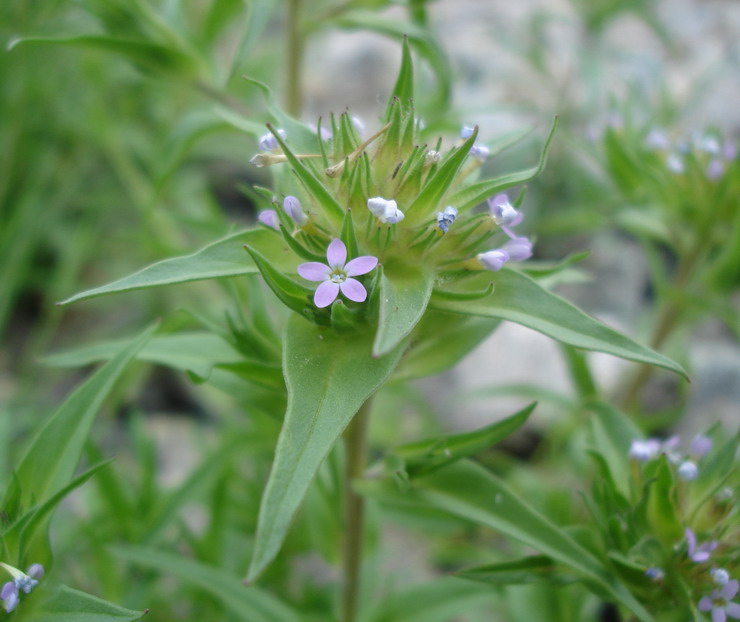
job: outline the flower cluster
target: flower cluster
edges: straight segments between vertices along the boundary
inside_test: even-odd
[[[632,441],[629,451],[629,457],[639,462],[647,462],[663,454],[667,456],[670,462],[677,465],[676,471],[679,478],[688,481],[696,479],[700,473],[696,462],[711,451],[712,445],[711,439],[700,434],[691,441],[687,455],[683,456],[676,450],[680,443],[680,439],[677,435],[663,441],[653,438],[644,440],[638,439]]]
[[[687,165],[687,158],[694,157],[703,163],[706,176],[711,180],[716,180],[722,176],[728,164],[736,160],[737,156],[737,148],[730,140],[713,133],[701,132],[694,132],[688,140],[671,141],[665,132],[656,128],[652,128],[645,138],[645,147],[664,153],[666,169],[678,175],[685,173]]]
[[[511,204],[506,194],[500,194],[488,200],[491,217],[495,224],[499,226],[509,239],[503,246],[480,254],[476,257],[488,270],[499,271],[508,261],[524,261],[532,256],[532,242],[526,237],[516,235],[512,228],[523,221],[523,214],[515,209]]]
[[[16,608],[20,601],[20,597],[21,593],[28,594],[38,585],[39,581],[44,575],[44,569],[42,565],[37,563],[31,565],[25,573],[12,566],[1,562],[0,564],[13,578],[13,580],[5,583],[0,591],[0,598],[3,602],[4,607],[7,613],[12,612]]]

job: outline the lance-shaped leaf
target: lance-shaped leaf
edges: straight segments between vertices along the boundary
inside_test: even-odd
[[[259,270],[268,286],[284,304],[296,312],[303,313],[307,308],[310,302],[310,298],[312,291],[289,278],[262,255],[257,251],[249,246],[245,246],[245,250],[249,253]]]
[[[404,37],[401,65],[394,88],[388,101],[383,117],[384,123],[390,121],[392,105],[395,98],[400,102],[402,110],[407,110],[411,105],[413,98],[413,64],[408,39]]]
[[[106,601],[89,594],[62,585],[56,588],[39,607],[34,607],[27,617],[21,618],[41,622],[133,622],[142,618],[148,612],[144,611],[134,611]],[[23,606],[18,612],[23,616]]]
[[[152,548],[129,546],[112,547],[113,554],[119,559],[142,567],[156,570],[167,576],[175,577],[181,581],[206,591],[220,602],[233,614],[234,618],[246,622],[297,622],[301,619],[300,615],[268,592],[256,586],[244,586],[240,580],[222,569],[211,566],[199,561],[185,558],[181,555],[175,555]]]
[[[455,576],[475,581],[497,585],[510,585],[546,582],[561,585],[577,580],[575,576],[565,574],[559,570],[550,557],[543,555],[531,555],[526,557],[511,561],[472,567],[455,572]]]
[[[436,470],[462,458],[472,456],[499,442],[517,430],[527,420],[537,403],[533,403],[516,413],[492,424],[474,431],[445,437],[430,439],[402,446],[392,452],[405,460],[407,472],[411,475],[419,475]]]
[[[383,274],[380,283],[379,319],[373,350],[373,356],[380,356],[394,349],[412,330],[420,320],[427,306],[432,291],[434,280],[433,274],[410,266],[392,264],[384,267]]]
[[[192,254],[164,260],[151,265],[133,274],[108,284],[79,293],[59,303],[63,305],[81,300],[109,294],[192,281],[230,277],[259,272],[257,268],[244,252],[243,247],[246,244],[270,256],[279,267],[286,270],[294,270],[297,260],[293,254],[286,248],[282,239],[273,231],[260,228],[239,232],[211,244]]]
[[[493,275],[489,272],[463,281],[468,289],[479,290],[493,280],[495,287],[494,295],[475,300],[459,301],[434,298],[430,304],[432,308],[465,314],[504,319],[523,325],[574,347],[603,352],[626,359],[659,366],[686,376],[685,371],[674,361],[632,340],[589,316],[564,299],[546,290],[530,277],[511,269],[505,269]]]
[[[32,500],[40,503],[69,483],[75,471],[94,419],[104,400],[127,365],[148,340],[157,326],[153,326],[146,330],[125,349],[108,362],[72,393],[57,411],[49,418],[32,443],[17,468],[17,475],[21,488],[24,505],[28,506]]]
[[[386,381],[399,359],[405,343],[384,356],[376,358],[372,356],[372,334],[338,336],[309,323],[297,315],[288,320],[284,344],[284,370],[288,393],[288,405],[271,472],[261,503],[254,551],[248,576],[249,580],[255,579],[277,554],[289,528],[291,520],[321,463],[361,405]]]
[[[528,169],[504,175],[488,180],[476,183],[452,194],[449,198],[449,203],[461,211],[469,209],[481,203],[490,197],[510,187],[525,183],[538,176],[544,168],[552,139],[558,123],[558,119],[556,116],[543,148],[538,164]]]
[[[651,622],[652,618],[622,583],[618,581],[606,566],[566,532],[532,507],[501,480],[480,466],[468,460],[462,460],[425,476],[413,479],[411,489],[405,494],[395,492],[396,500],[423,504],[438,508],[493,529],[515,539],[566,566],[583,580],[603,594],[627,607],[643,622]],[[387,493],[395,488],[394,484],[388,482],[383,490]]]

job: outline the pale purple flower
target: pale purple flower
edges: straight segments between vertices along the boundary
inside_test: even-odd
[[[509,261],[524,261],[532,256],[532,243],[527,237],[514,237],[509,241],[500,249],[509,255]]]
[[[347,251],[345,244],[340,239],[333,239],[327,249],[327,265],[319,262],[309,262],[299,265],[297,269],[299,275],[309,281],[321,282],[314,295],[314,302],[319,309],[329,306],[337,297],[340,291],[347,298],[356,302],[364,302],[367,297],[367,292],[364,286],[357,280],[351,277],[363,275],[373,270],[378,265],[378,259],[373,256],[360,256],[346,263]]]
[[[720,586],[724,586],[728,584],[730,580],[730,576],[727,570],[720,568],[714,568],[710,570],[710,574],[716,584]]]
[[[686,460],[679,465],[677,469],[677,473],[680,478],[685,481],[691,481],[695,480],[698,476],[699,471],[697,465],[692,461]]]
[[[700,458],[704,456],[711,451],[713,443],[711,439],[703,435],[697,435],[691,442],[690,447],[690,451],[693,456]]]
[[[676,153],[672,153],[667,156],[666,162],[666,166],[668,170],[676,174],[682,174],[685,169],[683,161],[680,156]]]
[[[477,159],[482,162],[486,160],[490,155],[490,150],[487,146],[483,145],[479,145],[475,144],[470,148],[469,154]]]
[[[509,259],[509,256],[507,252],[501,249],[494,249],[477,255],[477,258],[486,269],[493,271],[499,271]]]
[[[365,131],[365,125],[361,118],[352,114],[349,119],[360,137],[364,137]]]
[[[6,582],[0,591],[0,600],[4,602],[4,607],[7,613],[12,612],[17,606],[20,600],[20,592],[28,594],[37,586],[39,581],[44,575],[44,569],[41,564],[35,563],[29,567],[27,573],[22,572],[17,569],[6,564],[1,564],[13,577],[13,581]]]
[[[368,198],[367,204],[368,208],[382,223],[395,224],[403,220],[405,216],[402,211],[398,209],[397,203],[393,200],[387,200],[381,197]]]
[[[704,543],[697,548],[697,542],[695,534],[690,528],[685,528],[685,535],[687,543],[687,553],[690,559],[696,563],[704,563],[709,559],[712,552],[718,547],[719,543],[716,541],[712,541]]]
[[[438,226],[442,231],[443,233],[447,233],[448,229],[455,221],[458,213],[457,209],[451,206],[447,206],[443,212],[438,212],[437,217],[438,222]]]
[[[652,129],[648,134],[646,138],[646,144],[649,148],[656,149],[666,150],[670,148],[670,142],[664,131],[657,129]]]
[[[273,134],[268,132],[259,138],[258,145],[259,149],[263,151],[270,151],[274,150],[278,148],[279,144],[277,140]],[[276,131],[279,136],[284,140],[288,137],[286,133],[283,129],[277,129]]]
[[[734,619],[740,619],[740,603],[732,602],[732,599],[737,595],[740,585],[737,579],[729,582],[721,588],[713,591],[708,595],[703,597],[698,604],[699,611],[706,612],[711,611],[711,616],[712,622],[726,622],[728,616]]]
[[[264,210],[259,213],[257,219],[259,222],[269,227],[279,230],[279,219],[276,211],[271,209],[267,210]]]
[[[724,163],[718,158],[713,158],[709,163],[706,170],[706,174],[709,179],[714,180],[718,179],[724,173],[725,167]]]
[[[492,217],[495,223],[500,226],[514,226],[520,223],[523,219],[523,214],[515,209],[510,202],[507,194],[503,193],[495,196],[487,200]]]
[[[285,197],[283,204],[283,208],[292,220],[299,226],[301,226],[307,222],[308,218],[304,212],[301,204],[298,198],[294,196],[289,195]]]
[[[646,576],[653,581],[657,582],[663,580],[665,576],[663,570],[655,566],[647,568],[645,572],[645,576]]]
[[[723,149],[723,158],[727,161],[733,161],[737,156],[737,147],[733,142],[729,141],[725,141]]]
[[[4,583],[2,590],[0,592],[0,599],[4,602],[4,607],[7,613],[12,612],[17,606],[19,602],[18,588],[13,581]]]
[[[656,456],[660,452],[661,444],[657,439],[651,439],[643,440],[637,439],[632,441],[629,452],[629,457],[641,462],[645,462],[650,460]]]
[[[720,144],[718,140],[715,136],[706,134],[702,135],[700,134],[694,137],[694,142],[697,148],[700,150],[713,155],[716,155],[720,153]]]
[[[460,134],[460,138],[464,140],[466,140],[471,137],[474,131],[474,127],[468,126],[463,126],[461,129]]]

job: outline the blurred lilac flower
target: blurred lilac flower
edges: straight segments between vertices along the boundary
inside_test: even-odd
[[[301,226],[307,222],[308,218],[304,212],[301,204],[298,198],[294,196],[289,195],[285,197],[283,204],[283,208],[292,220],[299,226]]]
[[[437,217],[438,222],[438,226],[442,231],[443,233],[447,233],[450,226],[454,223],[458,213],[457,209],[451,206],[447,206],[443,212],[438,212]]]
[[[357,116],[353,115],[350,116],[350,120],[360,137],[364,137],[365,133],[365,125],[361,118]]]
[[[713,158],[707,166],[706,173],[707,177],[712,180],[715,180],[722,176],[724,172],[725,166],[721,160],[717,158]]]
[[[702,597],[698,604],[699,611],[706,612],[711,611],[712,622],[725,622],[728,616],[735,619],[740,619],[740,603],[731,602],[733,598],[737,595],[740,585],[737,579],[729,582],[720,589],[712,591],[709,595]]]
[[[478,145],[476,144],[470,149],[469,154],[477,159],[482,162],[486,160],[490,155],[490,150],[487,146],[483,145]]]
[[[467,140],[472,135],[474,131],[474,127],[468,126],[463,126],[460,132],[460,138],[464,140]]]
[[[646,144],[649,148],[656,149],[666,150],[670,148],[670,142],[664,131],[657,129],[652,129],[648,134],[646,138]]]
[[[705,562],[710,558],[711,552],[715,550],[719,544],[717,541],[706,542],[697,548],[697,542],[695,534],[690,528],[685,528],[685,535],[687,543],[687,553],[690,559],[696,563],[701,563]]]
[[[643,440],[637,439],[632,441],[629,452],[629,457],[641,462],[645,462],[650,460],[656,456],[660,451],[661,447],[661,443],[656,439],[652,439]]]
[[[393,200],[387,200],[381,197],[369,198],[367,202],[368,208],[382,223],[395,224],[403,220],[405,216],[402,211],[398,209],[397,203]]]
[[[677,471],[679,478],[685,481],[691,481],[695,480],[698,476],[699,471],[697,465],[693,461],[685,460],[678,466]]]
[[[725,141],[723,149],[723,158],[729,162],[734,160],[737,156],[737,150],[736,146],[733,142],[729,141]]]
[[[514,237],[500,249],[509,254],[509,261],[524,261],[532,256],[532,243],[527,237]]]
[[[718,140],[715,136],[706,134],[698,134],[693,137],[695,146],[700,150],[713,155],[716,155],[720,153],[720,144]]]
[[[19,602],[18,588],[13,581],[4,583],[2,590],[0,592],[0,599],[4,602],[4,607],[7,613],[12,612],[17,606]]]
[[[665,577],[664,573],[661,568],[655,567],[649,567],[645,572],[645,576],[646,576],[653,581],[660,581]]]
[[[730,580],[730,576],[726,569],[720,568],[714,568],[710,570],[710,574],[717,585],[721,586],[725,586]]]
[[[258,142],[258,146],[260,150],[265,151],[271,151],[277,149],[279,145],[278,141],[272,133],[268,132],[261,137]],[[283,129],[277,129],[276,131],[284,141],[287,137],[286,133]]]
[[[319,309],[329,306],[337,297],[340,291],[345,297],[356,302],[364,302],[367,297],[367,291],[361,283],[352,277],[366,274],[375,268],[379,260],[373,256],[360,256],[346,263],[347,251],[345,244],[340,239],[333,239],[327,249],[327,259],[328,265],[318,262],[308,262],[299,265],[297,269],[299,275],[309,281],[321,282],[314,295],[314,302]]]
[[[700,458],[706,455],[712,448],[712,440],[706,436],[698,435],[691,442],[690,447],[690,451],[693,456]]]
[[[477,255],[477,258],[486,269],[493,271],[499,271],[509,259],[509,256],[507,252],[501,249],[494,249]]]
[[[676,174],[682,174],[684,171],[684,165],[683,161],[680,156],[676,153],[672,153],[667,156],[666,162],[666,166],[668,170]]]
[[[259,213],[257,219],[259,222],[274,229],[279,230],[279,219],[276,211],[271,209],[269,210],[264,210]]]

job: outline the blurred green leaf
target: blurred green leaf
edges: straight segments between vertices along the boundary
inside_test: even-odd
[[[634,341],[590,317],[562,298],[542,288],[538,283],[527,276],[514,270],[506,269],[492,274],[488,272],[464,281],[467,285],[466,289],[475,290],[481,289],[493,280],[495,287],[494,294],[486,298],[462,302],[442,299],[434,299],[430,305],[433,309],[509,320],[530,328],[574,347],[603,352],[627,359],[659,366],[686,376],[685,370],[670,359]]]
[[[38,608],[34,607],[29,616],[23,614],[24,607],[19,607],[19,622],[26,620],[30,622],[131,622],[141,619],[148,611],[136,611],[124,608],[91,595],[62,585],[56,588],[53,592]]]
[[[456,572],[455,576],[480,582],[496,585],[507,585],[545,582],[553,584],[562,585],[576,581],[577,577],[560,572],[551,558],[544,555],[531,555],[526,557],[512,561],[489,564],[468,568]]]
[[[151,265],[133,274],[108,284],[76,294],[58,304],[63,305],[94,297],[140,289],[207,279],[215,279],[257,273],[257,268],[244,251],[243,246],[246,244],[263,251],[278,259],[280,267],[287,272],[294,271],[298,262],[284,245],[283,240],[272,231],[261,228],[239,232],[211,244],[193,254],[164,260]]]
[[[200,562],[152,548],[129,546],[116,546],[111,548],[112,553],[121,560],[146,568],[154,569],[167,576],[171,576],[204,590],[217,599],[238,619],[247,622],[300,622],[301,616],[269,593],[256,586],[246,586],[237,578],[223,570]]]
[[[248,575],[249,580],[256,578],[277,554],[289,528],[291,520],[319,466],[355,413],[389,376],[399,359],[405,344],[400,344],[389,354],[375,359],[372,355],[372,334],[339,336],[319,328],[294,314],[288,321],[284,343],[284,372],[288,389],[288,405],[271,472],[261,503],[254,551]]]
[[[380,283],[380,294],[378,326],[373,347],[373,356],[381,356],[391,351],[404,339],[408,336],[424,314],[432,291],[434,275],[412,267],[396,264],[385,265]]]

